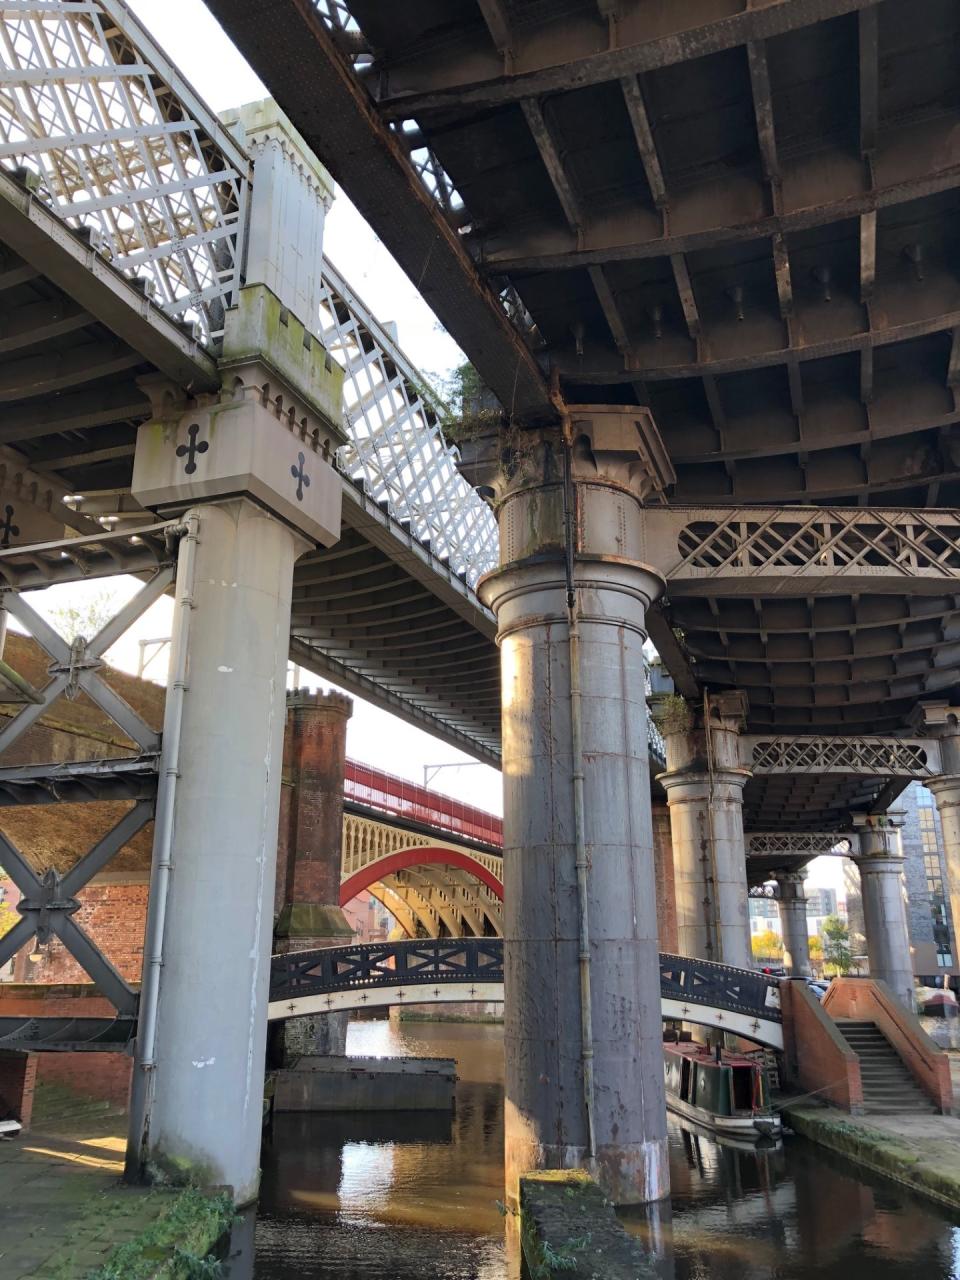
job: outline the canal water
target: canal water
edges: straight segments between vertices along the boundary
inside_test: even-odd
[[[456,1115],[277,1116],[264,1151],[262,1193],[251,1244],[229,1268],[230,1277],[283,1280],[507,1280],[502,1221],[497,1202],[502,1193],[502,1034],[499,1026],[376,1022],[352,1023],[347,1052],[359,1054],[445,1056],[457,1058],[459,1079]],[[781,1151],[737,1151],[695,1135],[671,1118],[672,1220],[662,1232],[660,1273],[673,1280],[960,1280],[960,1220],[888,1183],[860,1176],[851,1166],[796,1138]],[[644,1214],[624,1213],[625,1226],[650,1239]]]

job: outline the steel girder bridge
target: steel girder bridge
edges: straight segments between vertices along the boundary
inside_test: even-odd
[[[917,699],[957,691],[959,544],[957,518],[936,505],[954,500],[954,322],[945,245],[957,177],[935,140],[951,128],[953,62],[942,55],[957,15],[933,2],[918,17],[902,1],[794,0],[700,17],[685,7],[654,31],[636,4],[565,3],[559,8],[490,0],[423,5],[410,30],[376,4],[282,0],[266,34],[253,2],[209,5],[505,404],[533,420],[550,406],[544,369],[553,368],[567,399],[649,403],[676,474],[676,523],[662,552],[669,596],[650,616],[651,634],[678,690],[697,702],[705,689],[744,688],[749,695],[748,729],[779,741],[838,735],[850,745],[848,774],[814,768],[753,777],[744,792],[747,829],[824,830],[849,826],[849,811],[885,808],[908,778],[861,767],[877,732],[902,735]],[[190,388],[214,390],[223,317],[239,290],[254,161],[117,0],[61,5],[31,0],[3,13],[0,67],[0,281],[7,318],[0,348],[2,542],[11,549],[72,533],[71,552],[4,556],[3,579],[15,591],[97,573],[155,571],[172,551],[129,493],[136,426],[150,413],[143,378],[159,372]],[[290,652],[297,662],[494,764],[500,748],[495,622],[472,588],[498,556],[491,513],[459,476],[442,428],[444,407],[331,262],[323,262],[323,347],[346,370],[342,540],[298,561]],[[849,138],[827,124],[861,121]],[[881,88],[896,77],[902,101]]]
[[[938,772],[937,741],[906,738],[913,706],[923,696],[956,697],[960,529],[954,452],[957,315],[947,250],[958,170],[938,141],[954,127],[953,9],[933,3],[919,16],[899,0],[789,0],[707,16],[683,30],[648,29],[640,5],[576,3],[548,7],[493,0],[424,3],[412,20],[364,2],[278,3],[266,34],[253,0],[209,5],[406,269],[508,410],[531,421],[551,412],[547,367],[568,399],[650,405],[677,479],[656,557],[669,596],[649,627],[678,690],[695,702],[705,690],[748,689],[746,826],[798,842],[765,849],[778,867],[809,857],[809,829],[832,841],[848,827],[850,810],[883,810],[908,781]],[[87,853],[68,877],[40,876],[20,851],[4,846],[3,862],[25,894],[24,918],[0,952],[42,930],[57,932],[121,1010],[135,1000],[72,919],[78,890],[153,812],[159,741],[96,677],[102,652],[171,582],[182,526],[146,513],[129,493],[136,427],[151,413],[145,388],[158,373],[193,392],[216,392],[223,317],[239,292],[255,159],[202,102],[118,0],[21,0],[0,12],[0,283],[5,309],[0,341],[0,565],[6,605],[51,654],[51,684],[38,690],[3,672],[20,714],[0,735],[4,751],[62,694],[88,693],[131,739],[123,760],[1,770],[3,804],[128,799],[135,814]],[[497,557],[496,525],[462,479],[441,428],[444,408],[331,263],[323,262],[322,348],[344,371],[348,440],[338,453],[345,507],[340,543],[301,558],[295,572],[291,657],[484,760],[499,759],[499,685],[493,619],[472,588]],[[85,647],[69,646],[38,618],[23,594],[51,583],[117,573],[140,574],[145,592]],[[860,121],[849,138],[835,122]]]
[[[652,637],[680,692],[698,702],[706,689],[739,688],[749,695],[748,730],[773,737],[902,735],[918,700],[959,693],[960,597],[940,555],[928,591],[905,579],[887,588],[869,574],[847,587],[832,570],[838,530],[860,563],[908,556],[914,531],[943,530],[960,495],[957,277],[950,251],[960,176],[951,144],[960,116],[957,9],[945,0],[785,0],[675,5],[662,12],[629,0],[428,0],[411,11],[364,0],[279,0],[265,32],[255,0],[208,0],[209,7],[436,311],[510,415],[534,422],[551,416],[550,377],[568,403],[649,406],[676,476],[670,501],[705,509],[688,515],[684,546],[705,556],[700,580],[685,590],[669,579],[666,601],[648,617]],[[786,774],[748,781],[744,803],[747,828],[792,831],[849,826],[849,811],[882,812],[905,783],[855,770],[848,775]],[[809,538],[828,573],[792,576]],[[702,581],[750,547],[750,572]]]

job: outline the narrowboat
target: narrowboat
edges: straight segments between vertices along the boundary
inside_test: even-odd
[[[724,1050],[720,1053],[692,1042],[664,1043],[666,1098],[668,1108],[678,1115],[718,1134],[753,1141],[778,1138],[781,1133],[781,1117],[770,1108],[767,1080],[761,1063],[751,1057]]]

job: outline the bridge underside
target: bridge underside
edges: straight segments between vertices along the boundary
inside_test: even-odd
[[[552,370],[567,403],[649,405],[676,472],[675,501],[694,504],[769,503],[928,509],[960,500],[960,411],[956,398],[960,285],[951,248],[960,200],[954,139],[960,116],[960,16],[947,0],[916,7],[907,0],[778,0],[759,9],[739,1],[660,8],[589,0],[539,7],[512,0],[424,0],[414,11],[352,0],[325,23],[318,8],[280,0],[265,34],[253,0],[211,0],[210,7],[447,325],[506,409],[534,421],[552,416],[545,371]],[[650,626],[681,692],[744,688],[753,732],[900,732],[920,696],[959,694],[960,596],[842,590],[831,595],[675,593]],[[890,802],[890,791],[834,775],[826,788],[784,781],[747,786],[747,825],[791,827],[812,811],[818,823]]]
[[[177,385],[211,389],[220,384],[216,364],[188,331],[164,314],[126,275],[111,267],[83,236],[58,218],[0,163],[0,405],[0,546],[7,550],[74,536],[103,539],[105,531],[133,535],[157,519],[129,495],[137,429],[151,414],[143,379],[163,375]],[[493,617],[477,603],[462,566],[453,566],[379,500],[345,477],[342,538],[334,547],[302,557],[296,569],[291,630],[291,660],[496,766],[499,761],[499,674]],[[57,556],[39,565],[33,554],[3,557],[0,574],[10,586],[37,587],[90,573],[136,571],[142,556],[126,537],[93,543],[72,562]],[[355,339],[360,347],[373,342],[358,322]]]

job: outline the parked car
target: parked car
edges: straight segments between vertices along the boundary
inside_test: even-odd
[[[830,985],[829,981],[807,978],[807,985],[819,1001],[822,1001]]]

